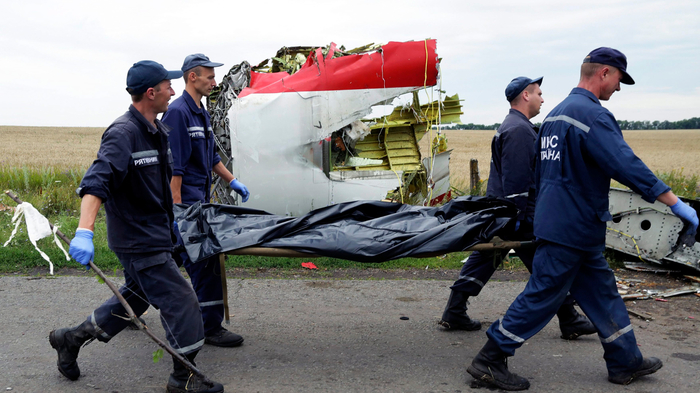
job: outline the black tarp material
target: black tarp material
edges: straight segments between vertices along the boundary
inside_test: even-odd
[[[184,205],[175,205],[175,218],[187,252],[191,260],[196,261],[221,253],[251,246],[292,249],[301,252],[361,262],[382,262],[405,257],[419,257],[424,255],[462,251],[476,244],[486,242],[501,231],[510,229],[518,212],[514,204],[504,199],[466,196],[454,199],[440,207],[425,207],[377,201],[361,201],[341,203],[314,210],[301,217],[282,217],[258,210],[227,205],[197,203],[188,207]]]

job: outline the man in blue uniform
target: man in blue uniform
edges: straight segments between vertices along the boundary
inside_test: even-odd
[[[510,103],[511,109],[493,138],[491,146],[492,156],[487,191],[486,195],[507,198],[516,204],[520,212],[517,218],[515,232],[504,236],[510,240],[533,241],[534,193],[534,168],[537,134],[536,127],[529,121],[539,113],[543,101],[541,87],[543,78],[532,79],[525,77],[517,77],[510,82],[505,91],[506,98]],[[481,252],[477,251],[472,253],[462,267],[460,275],[451,288],[451,293],[440,324],[448,330],[478,330],[482,327],[480,322],[469,317],[466,312],[469,297],[478,295],[501,262],[500,255],[490,252]],[[573,296],[568,296],[557,312],[563,339],[574,339],[581,335],[592,334],[597,331],[590,321],[575,310]],[[516,249],[518,256],[531,273],[535,250],[534,247]]]
[[[133,101],[127,112],[109,126],[103,135],[97,158],[86,173],[77,192],[82,198],[79,225],[70,246],[70,254],[81,264],[88,266],[94,255],[93,234],[95,219],[100,207],[104,202],[107,222],[108,244],[118,257],[124,269],[125,283],[119,291],[139,317],[151,304],[159,309],[163,326],[170,346],[192,362],[204,343],[204,330],[196,294],[184,278],[172,256],[174,246],[173,225],[173,205],[169,182],[172,175],[172,162],[167,134],[169,129],[155,117],[167,110],[169,100],[174,94],[170,80],[182,76],[181,71],[167,71],[161,64],[151,61],[140,61],[132,66],[127,75],[127,89]],[[128,314],[114,295],[93,312],[82,324],[72,328],[62,328],[50,332],[49,341],[58,354],[58,370],[68,378],[75,381],[80,375],[77,358],[81,345],[93,339],[107,342],[131,323],[123,318]],[[167,392],[223,392],[223,385],[204,383],[176,360],[167,385]]]
[[[174,167],[172,179],[170,184],[174,202],[190,205],[197,202],[209,203],[211,198],[212,170],[232,187],[242,198],[245,203],[250,195],[248,189],[229,172],[216,152],[216,145],[210,121],[210,115],[202,105],[201,99],[208,96],[216,85],[214,68],[224,64],[212,62],[204,54],[194,54],[186,57],[182,67],[186,84],[184,93],[172,103],[161,120],[172,129],[169,135],[173,158]],[[194,263],[188,259],[186,253],[181,253],[182,259],[200,303],[205,332],[205,343],[223,347],[233,347],[240,346],[244,340],[240,335],[230,332],[221,326],[224,315],[223,290],[218,256]]]
[[[606,222],[610,220],[608,195],[611,177],[629,187],[650,203],[657,200],[671,207],[672,212],[686,224],[694,234],[698,225],[698,217],[695,211],[676,197],[664,183],[655,176],[627,145],[613,115],[600,104],[600,100],[608,100],[614,92],[620,90],[620,83],[635,84],[626,70],[627,58],[617,50],[603,47],[593,50],[583,61],[579,83],[565,100],[552,110],[544,121],[538,136],[538,152],[536,162],[535,181],[537,192],[534,226],[534,234],[541,242],[536,251],[532,275],[525,289],[511,305],[503,317],[491,325],[487,332],[488,341],[466,370],[475,378],[505,390],[523,390],[529,387],[528,380],[508,371],[506,358],[547,324],[569,291],[596,327],[602,344],[610,383],[628,384],[638,377],[656,372],[663,366],[658,358],[643,358],[636,341],[625,306],[617,290],[613,273],[602,253],[605,246]]]

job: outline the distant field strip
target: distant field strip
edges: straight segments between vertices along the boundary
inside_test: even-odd
[[[649,167],[653,172],[667,172],[683,170],[684,176],[700,175],[700,130],[664,130],[662,131],[623,131],[624,138],[634,151]],[[450,171],[453,184],[468,184],[469,179],[469,162],[471,158],[476,158],[479,163],[480,176],[483,181],[489,178],[490,144],[495,131],[449,130],[445,132],[448,140],[448,149],[453,149],[450,162]],[[429,137],[425,136],[421,141],[421,152],[427,151]]]
[[[57,170],[87,168],[95,158],[105,128],[71,127],[34,127],[0,126],[0,167],[25,167],[34,168],[53,167]]]
[[[36,127],[0,126],[0,167],[53,167],[57,170],[73,168],[87,168],[95,158],[104,128],[64,127]],[[625,138],[635,152],[653,171],[666,172],[683,170],[684,176],[700,175],[700,130],[666,130],[662,131],[624,131]],[[494,131],[446,130],[448,141],[448,148],[452,150],[450,165],[451,175],[456,182],[468,181],[470,158],[476,158],[479,162],[480,176],[484,181],[489,176],[490,144]],[[420,142],[421,149],[424,155],[430,138],[427,134]]]

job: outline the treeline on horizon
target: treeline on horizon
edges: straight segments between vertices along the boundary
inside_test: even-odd
[[[700,117],[693,117],[693,118],[676,121],[637,121],[617,120],[621,130],[661,130],[684,129],[700,129]],[[442,127],[442,129],[449,130],[494,130],[500,127],[501,123],[497,123],[490,125],[467,123],[469,124],[455,124]],[[537,127],[541,126],[541,123],[534,123]]]

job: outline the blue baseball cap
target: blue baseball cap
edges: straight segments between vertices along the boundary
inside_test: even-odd
[[[624,75],[620,82],[624,84],[632,85],[636,84],[630,75],[626,72],[627,62],[626,56],[618,50],[607,47],[600,47],[592,51],[584,58],[583,63],[594,63],[603,64],[615,67]]]
[[[192,54],[187,56],[184,61],[183,65],[181,69],[184,72],[198,66],[209,67],[218,67],[224,65],[221,63],[211,62],[208,57],[201,53]]]
[[[137,95],[145,93],[149,88],[154,87],[164,80],[176,79],[182,77],[183,73],[180,71],[168,71],[160,64],[154,61],[144,60],[133,64],[127,74],[127,85],[126,90],[133,95]]]
[[[509,102],[511,102],[529,85],[533,83],[537,83],[538,85],[542,85],[543,77],[535,79],[531,79],[527,77],[522,76],[513,79],[507,86],[505,92],[506,97]]]

